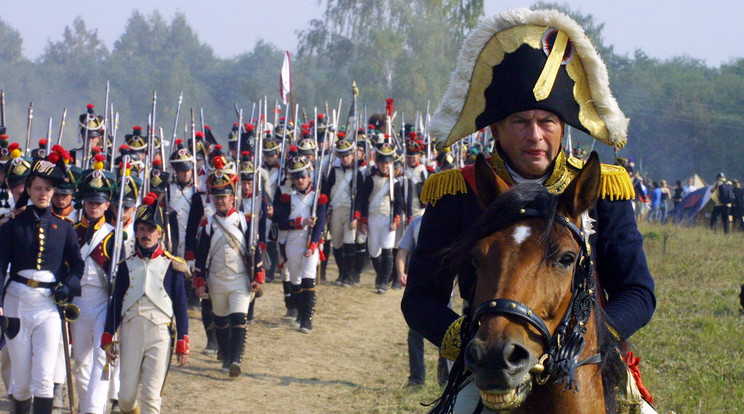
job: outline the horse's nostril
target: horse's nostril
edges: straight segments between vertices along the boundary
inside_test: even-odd
[[[466,361],[470,366],[476,365],[480,365],[482,362],[484,353],[478,343],[477,338],[468,344],[466,348]]]
[[[503,360],[505,366],[515,368],[519,368],[528,362],[530,356],[529,352],[525,347],[520,344],[516,342],[510,342],[503,346],[502,352]]]

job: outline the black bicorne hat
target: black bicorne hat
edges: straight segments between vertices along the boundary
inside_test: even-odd
[[[518,112],[530,110],[544,110],[556,114],[564,122],[615,148],[622,148],[626,142],[628,120],[620,109],[609,87],[609,78],[605,65],[581,27],[568,16],[555,10],[516,9],[482,20],[465,41],[458,58],[458,63],[442,101],[431,121],[431,134],[445,148],[458,140]]]

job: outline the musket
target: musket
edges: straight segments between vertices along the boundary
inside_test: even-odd
[[[395,214],[394,201],[394,163],[394,159],[390,164],[388,173],[389,179],[389,194],[391,206],[390,217],[390,222],[392,226]],[[392,107],[391,109],[387,110],[386,123],[386,128],[393,140],[395,146],[398,147],[398,141],[394,130],[392,126],[392,119],[395,114],[391,114]]]
[[[103,139],[102,152],[106,157],[108,153],[108,134],[109,130],[108,126],[109,118],[108,120],[109,110],[110,83],[108,79],[106,85],[105,99],[104,114],[102,130],[103,134]]]
[[[111,112],[113,117],[112,122],[113,127],[112,128],[112,158],[111,167],[110,171],[113,172],[115,167],[113,160],[114,159],[113,155],[115,151],[116,145],[116,138],[118,130],[119,122],[119,112],[113,113],[113,105]]]
[[[0,90],[0,127],[4,127],[6,126],[5,121],[5,97],[4,90]]]
[[[240,108],[238,116],[238,123],[237,140],[236,147],[237,149],[235,162],[238,176],[240,176],[241,162],[242,162],[241,155],[241,144],[242,140],[241,138],[242,132],[243,110]],[[240,179],[236,189],[235,206],[236,210],[239,210],[242,199],[242,185],[240,185]],[[255,175],[255,164],[254,166],[254,177]]]
[[[179,96],[177,107],[177,111],[175,117],[171,143],[172,142],[176,142],[175,141],[177,137],[177,130],[178,124],[181,108],[183,96],[183,92],[181,89]],[[202,114],[202,118],[203,120],[203,116]],[[162,147],[162,142],[161,145]]]
[[[66,120],[67,108],[64,108],[61,120],[61,122],[57,139],[57,145],[61,145],[63,133],[66,122]]]
[[[234,108],[236,116],[237,117],[239,118],[240,116],[240,111],[237,102],[234,102]]]
[[[351,193],[351,204],[349,222],[350,224],[354,219],[355,204],[357,189],[358,164],[357,157],[358,133],[356,110],[357,106],[358,90],[355,80],[352,83],[352,91],[353,99],[349,114],[347,121],[347,125],[353,127],[353,146],[352,150],[353,156],[353,171]]]
[[[205,132],[205,125],[204,116],[204,112],[202,107],[200,107],[200,116],[201,130],[204,134]]]
[[[199,188],[197,164],[196,150],[197,146],[196,146],[195,123],[194,110],[192,106],[191,111],[191,132],[192,146],[193,168],[193,172],[194,190],[199,193]]]
[[[28,156],[30,155],[31,129],[32,130],[33,108],[33,102],[31,102],[29,106],[28,112],[27,123],[27,129],[26,140],[25,155]]]
[[[277,178],[278,182],[277,183],[277,187],[281,185],[283,170],[285,162],[284,151],[288,125],[287,117],[289,116],[289,110],[290,106],[288,103],[285,107],[285,119],[283,131],[280,145],[279,156],[280,168],[279,173]],[[268,197],[273,197],[273,194],[269,194]]]
[[[144,160],[142,160],[144,165],[144,174],[142,186],[142,191],[140,195],[142,197],[150,192],[150,175],[151,167],[150,165],[152,161],[151,155],[152,145],[152,141],[151,137],[153,136],[152,129],[152,114],[148,114],[147,129],[148,137],[147,142],[148,142]]]
[[[322,175],[321,173],[323,165],[323,158],[325,157],[320,157],[320,160],[318,162],[318,168],[316,173],[314,190],[315,192],[313,199],[313,204],[311,212],[311,217],[316,217],[319,198],[321,191]],[[308,248],[312,242],[312,237],[314,226],[308,229],[308,233],[306,245],[306,248]],[[316,153],[317,151],[317,128],[313,128],[315,129],[316,147]],[[313,111],[315,111],[315,118],[317,123],[317,108]],[[316,159],[318,158],[316,154]]]
[[[160,150],[159,150],[163,167],[164,172],[165,170],[166,163],[165,147],[164,132],[162,127],[159,127],[160,137],[161,137],[160,144]]]
[[[46,139],[48,143],[51,141],[52,127],[52,121],[53,121],[52,117],[49,117],[48,120],[48,127],[46,135]],[[51,146],[48,147],[51,148]]]
[[[261,205],[260,203],[263,199],[262,195],[258,195],[261,190],[261,182],[262,176],[260,168],[262,158],[263,140],[259,139],[254,148],[256,153],[254,157],[254,178],[252,184],[251,214],[250,229],[248,244],[249,244],[248,263],[249,280],[251,284],[255,278],[255,256],[259,239],[258,235]],[[261,110],[259,101],[259,126],[260,124],[260,114]]]

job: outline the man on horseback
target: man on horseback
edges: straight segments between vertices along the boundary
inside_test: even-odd
[[[555,194],[563,193],[581,169],[583,161],[568,156],[562,151],[561,140],[567,124],[610,146],[621,148],[626,144],[627,121],[610,92],[606,67],[581,28],[568,17],[556,11],[518,9],[484,20],[471,34],[464,44],[453,79],[432,121],[431,135],[445,146],[481,129],[490,128],[496,142],[488,162],[498,176],[509,186],[525,183],[539,183]],[[411,258],[406,289],[401,307],[408,324],[437,346],[452,349],[444,338],[459,338],[454,323],[459,316],[447,306],[455,275],[441,264],[441,253],[467,232],[470,223],[484,211],[478,200],[478,191],[472,166],[432,175],[426,183],[420,199],[428,204],[420,229],[419,242]],[[654,281],[649,271],[631,204],[634,194],[630,178],[621,167],[602,165],[598,201],[589,212],[596,232],[590,239],[604,309],[609,318],[609,328],[619,340],[624,340],[649,322],[655,308]],[[469,314],[476,279],[474,269],[457,275],[465,314]]]

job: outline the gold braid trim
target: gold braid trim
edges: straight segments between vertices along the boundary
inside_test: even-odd
[[[428,204],[435,205],[437,201],[447,194],[452,195],[460,193],[467,193],[467,188],[465,179],[462,173],[459,169],[443,171],[432,175],[425,181],[420,197],[421,202]]]
[[[453,361],[457,359],[462,347],[462,343],[460,333],[463,321],[464,321],[464,316],[454,321],[448,328],[444,336],[440,350],[440,356]]]

